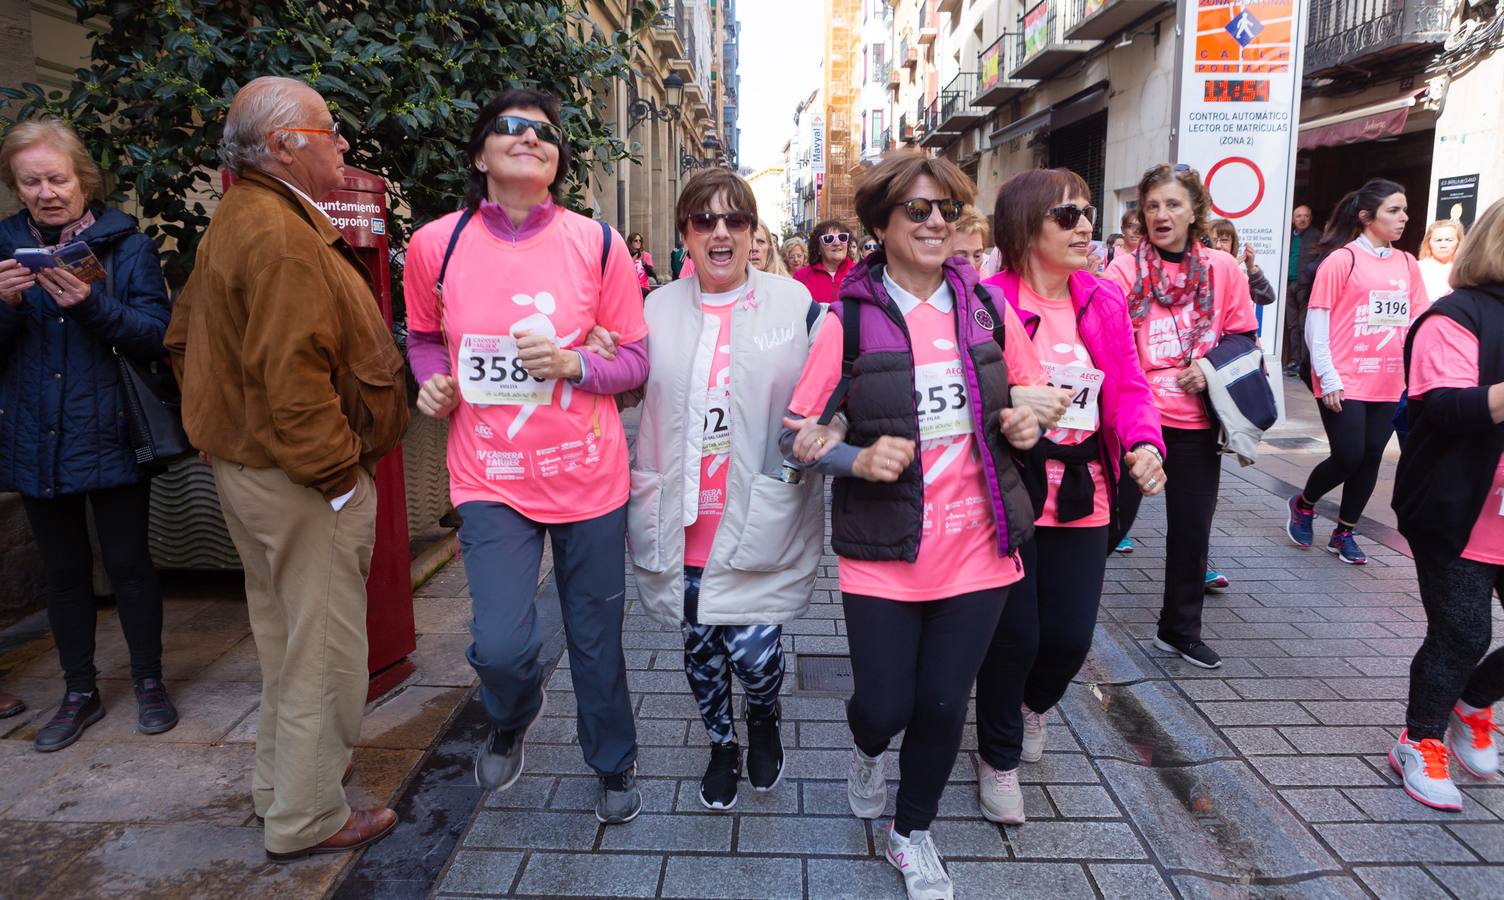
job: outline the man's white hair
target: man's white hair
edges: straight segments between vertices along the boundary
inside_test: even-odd
[[[303,112],[301,103],[303,92],[312,89],[305,83],[294,79],[275,76],[263,76],[252,80],[238,91],[230,106],[218,152],[221,163],[239,176],[245,166],[258,166],[272,157],[268,137],[284,129],[297,127]],[[285,147],[297,148],[306,145],[307,136],[297,133],[283,133],[280,138]]]

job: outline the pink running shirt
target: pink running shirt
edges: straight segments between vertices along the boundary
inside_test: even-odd
[[[839,557],[839,588],[844,592],[900,601],[930,601],[1012,584],[1022,578],[1022,565],[1014,559],[998,557],[997,532],[962,377],[954,308],[944,312],[925,300],[904,316],[913,342],[916,388],[923,394],[933,385],[940,396],[960,396],[961,405],[948,404],[942,413],[921,418],[921,432],[935,435],[920,444],[921,467],[925,478],[923,527],[916,562],[857,560]],[[789,406],[800,416],[819,415],[840,379],[844,332],[839,317],[825,317]],[[1040,384],[1043,375],[1020,320],[1007,303],[998,304],[1005,331],[1005,355],[1011,383]]]
[[[1398,249],[1382,260],[1355,241],[1327,256],[1317,271],[1310,296],[1310,308],[1330,310],[1329,344],[1333,363],[1342,382],[1344,399],[1377,402],[1396,402],[1405,388],[1403,349],[1410,324],[1431,305],[1415,258]],[[1322,397],[1319,378],[1314,380],[1315,397]]]
[[[700,491],[697,520],[685,528],[685,565],[703,567],[708,561],[715,535],[724,514],[727,496],[731,441],[731,332],[733,311],[742,291],[737,291],[731,298],[732,302],[715,305],[703,303],[704,315],[718,320],[717,340],[711,365],[703,430],[699,485]],[[711,295],[703,295],[707,301]]]
[[[1213,292],[1212,322],[1196,347],[1187,354],[1185,344],[1193,336],[1196,317],[1194,306],[1189,303],[1171,308],[1152,302],[1144,319],[1133,322],[1139,357],[1164,426],[1183,429],[1204,429],[1212,427],[1201,394],[1186,394],[1179,386],[1177,378],[1186,357],[1192,360],[1202,357],[1226,334],[1257,332],[1258,326],[1246,275],[1234,258],[1218,250],[1204,250],[1209,254]],[[1130,295],[1135,281],[1136,258],[1130,254],[1119,254],[1103,274]],[[1180,271],[1181,264],[1164,262],[1164,269],[1173,277]]]
[[[1450,318],[1433,315],[1416,335],[1412,351],[1412,367],[1409,393],[1411,398],[1420,399],[1428,391],[1441,388],[1471,388],[1481,386],[1478,362],[1479,346],[1477,338],[1463,326]],[[1461,554],[1464,558],[1491,565],[1504,565],[1504,454],[1501,454],[1488,495]]]
[[[1080,338],[1074,305],[1070,298],[1054,299],[1041,296],[1020,279],[1020,307],[1041,317],[1032,340],[1034,347],[1052,384],[1068,383],[1079,391],[1080,376],[1091,371],[1099,372]],[[1065,527],[1095,527],[1107,525],[1110,519],[1109,499],[1106,481],[1099,462],[1087,463],[1094,485],[1093,510],[1090,515],[1064,524],[1058,521],[1058,488],[1063,478],[1064,463],[1050,459],[1046,462],[1047,494],[1043,512],[1035,525]],[[1045,432],[1044,437],[1062,446],[1076,446],[1097,431],[1058,427]],[[1100,411],[1095,399],[1101,395],[1099,382],[1091,395],[1093,399],[1090,410],[1100,429]]]
[[[580,391],[565,380],[537,383],[515,364],[515,335],[523,331],[552,336],[562,348],[580,346],[595,324],[619,333],[622,344],[646,337],[642,295],[626,245],[614,231],[604,278],[601,271],[602,230],[597,222],[561,208],[538,234],[515,242],[495,237],[477,217],[464,228],[448,266],[441,310],[434,288],[443,255],[460,213],[449,214],[416,230],[410,242],[404,278],[409,327],[416,331],[443,332],[450,353],[451,371],[460,383],[462,399],[449,419],[448,454],[452,502],[487,501],[503,503],[530,519],[544,523],[578,522],[616,510],[629,496],[627,446],[614,398]]]

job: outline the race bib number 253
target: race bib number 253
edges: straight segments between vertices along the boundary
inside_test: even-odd
[[[556,380],[542,379],[529,375],[518,357],[516,339],[506,335],[466,335],[462,336],[458,350],[458,376],[462,397],[471,405],[547,405],[552,401]]]

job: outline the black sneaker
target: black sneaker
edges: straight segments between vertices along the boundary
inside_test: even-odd
[[[165,688],[160,679],[148,678],[137,682],[134,686],[138,707],[138,731],[143,734],[152,735],[163,733],[172,729],[178,722],[178,714]]]
[[[474,773],[478,786],[488,790],[505,790],[511,787],[522,774],[525,760],[524,746],[527,730],[543,715],[547,698],[546,691],[541,694],[539,709],[533,720],[521,729],[510,731],[504,731],[493,726],[488,736],[477,750],[474,768]]]
[[[734,807],[737,799],[738,784],[741,776],[741,754],[739,745],[733,742],[722,744],[712,744],[710,760],[702,780],[700,799],[705,808],[716,810],[728,810]]]
[[[776,716],[760,721],[747,720],[748,746],[746,763],[748,780],[757,792],[771,791],[781,781],[784,765],[784,754],[778,718]]]
[[[636,781],[634,764],[632,768],[624,772],[600,777],[600,791],[596,804],[595,813],[599,822],[610,825],[623,824],[636,818],[643,806],[641,794]]]
[[[1155,647],[1162,650],[1179,654],[1182,659],[1196,666],[1207,669],[1213,669],[1221,667],[1222,663],[1220,656],[1203,642],[1196,640],[1174,644],[1157,636],[1153,642]]]
[[[39,752],[51,752],[63,749],[76,741],[86,728],[100,720],[105,715],[98,689],[88,692],[68,691],[53,718],[43,727],[35,738],[34,745]]]

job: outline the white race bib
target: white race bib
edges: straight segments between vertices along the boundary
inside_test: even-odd
[[[915,403],[919,420],[921,441],[972,434],[975,429],[967,400],[964,376],[960,360],[950,362],[938,362],[915,366]]]
[[[1103,371],[1085,365],[1044,363],[1051,386],[1070,390],[1072,395],[1065,412],[1056,424],[1055,428],[1095,432],[1098,428],[1098,402],[1105,375]]]
[[[1370,290],[1369,295],[1369,312],[1368,327],[1406,326],[1410,325],[1410,298],[1407,290]]]
[[[462,397],[471,405],[547,405],[551,403],[556,383],[556,379],[541,379],[528,375],[517,355],[517,340],[509,335],[476,335],[466,334],[461,337],[458,353],[459,379]]]
[[[702,440],[702,456],[706,457],[731,453],[730,417],[730,384],[709,388],[707,392],[706,410]]]

